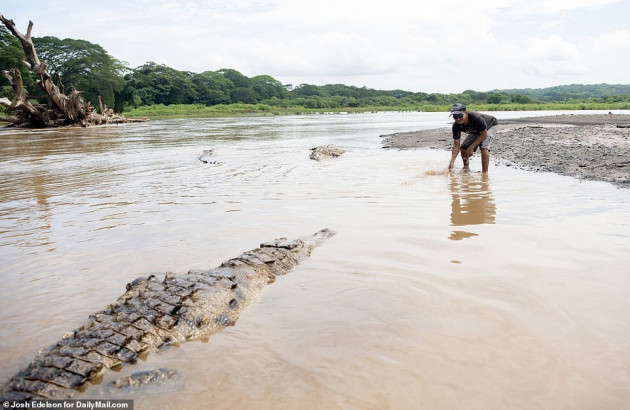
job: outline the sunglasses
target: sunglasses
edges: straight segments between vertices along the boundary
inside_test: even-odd
[[[459,119],[463,118],[464,114],[454,114],[452,115],[454,119]]]

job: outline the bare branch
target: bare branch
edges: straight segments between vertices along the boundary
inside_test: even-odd
[[[32,67],[36,67],[40,65],[30,34],[32,30],[33,23],[29,21],[28,36],[23,35],[16,27],[13,20],[7,19],[2,15],[0,13],[0,19],[11,33],[21,42],[26,57],[28,62]]]
[[[23,82],[22,78],[21,73],[18,69],[13,69],[13,76],[14,80],[13,87],[15,91],[16,95],[15,99],[16,98],[23,99],[27,98],[23,95]]]
[[[16,125],[34,126],[38,127],[45,126],[57,126],[73,124],[88,126],[95,124],[120,123],[127,122],[125,118],[106,108],[99,99],[100,114],[96,114],[90,103],[83,100],[80,91],[73,90],[70,96],[66,96],[64,87],[59,76],[57,76],[57,86],[47,71],[47,65],[39,60],[32,39],[33,22],[29,21],[26,35],[22,34],[16,27],[14,22],[0,14],[0,20],[7,28],[20,42],[25,55],[24,64],[38,76],[36,82],[37,86],[45,92],[49,98],[49,103],[33,105],[29,102],[23,86],[20,70],[15,69],[3,73],[9,80],[15,91],[15,97],[12,102],[6,98],[0,99],[0,104],[6,106],[8,110],[17,113],[12,117],[2,117],[1,121],[7,121]]]
[[[20,118],[13,116],[0,116],[0,121],[8,122],[12,124],[18,124],[22,121]]]
[[[33,26],[33,22],[29,20],[29,24],[27,30],[26,38],[30,41],[31,41],[31,34]]]
[[[60,92],[63,94],[65,94],[65,87],[62,82],[61,79],[60,75],[57,71],[56,76],[56,78],[57,84],[60,89]]]
[[[13,85],[13,80],[11,74],[11,72],[7,70],[3,70],[3,76],[9,81],[10,85]]]

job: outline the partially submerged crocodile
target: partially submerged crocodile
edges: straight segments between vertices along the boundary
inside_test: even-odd
[[[280,238],[231,259],[211,270],[193,270],[181,275],[167,273],[162,281],[153,275],[139,278],[128,284],[126,292],[104,310],[89,316],[89,322],[65,336],[53,346],[39,352],[27,368],[19,372],[3,386],[0,401],[27,401],[35,399],[62,399],[71,397],[87,388],[87,382],[98,382],[107,369],[116,368],[125,363],[133,363],[159,348],[193,340],[205,340],[212,334],[235,322],[240,312],[259,292],[265,284],[273,282],[276,276],[285,274],[294,266],[310,255],[311,250],[336,233],[325,228],[313,235],[290,240]]]
[[[316,147],[309,149],[311,150],[310,159],[320,161],[324,159],[335,158],[341,156],[345,151],[341,148],[334,145],[326,145],[322,146]]]
[[[117,378],[111,384],[112,387],[118,389],[133,390],[145,385],[152,385],[165,383],[177,375],[177,371],[166,368],[160,368],[155,370],[148,370],[135,372],[130,375]]]

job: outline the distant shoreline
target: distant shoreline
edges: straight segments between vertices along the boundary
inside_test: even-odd
[[[495,137],[491,146],[491,157],[493,161],[534,171],[552,172],[585,180],[605,181],[623,188],[630,188],[630,159],[627,154],[630,150],[630,115],[616,114],[578,114],[551,116],[529,117],[513,119],[500,120]],[[450,151],[452,146],[452,137],[449,127],[383,135],[382,148],[411,149],[438,149]],[[449,155],[445,155],[444,164],[448,163]],[[461,160],[457,160],[456,167],[461,167]]]
[[[292,115],[337,114],[387,112],[437,112],[448,113],[451,104],[431,104],[388,106],[366,106],[329,108],[323,107],[313,108],[297,105],[280,106],[261,103],[251,104],[234,103],[209,106],[198,104],[182,104],[141,106],[137,108],[128,110],[122,113],[126,118],[149,118],[154,119],[177,118],[205,118],[251,116]],[[630,109],[630,103],[531,103],[529,104],[473,104],[468,106],[470,110],[481,111],[507,111],[511,112],[528,111],[538,111],[542,114],[546,111],[573,111],[578,112],[586,110],[617,110]]]

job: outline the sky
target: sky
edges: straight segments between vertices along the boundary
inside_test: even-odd
[[[0,13],[14,21],[21,32],[25,33],[30,19],[34,24],[32,36],[82,39],[100,45],[112,56],[134,68],[151,61],[180,70],[198,73],[228,68],[237,70],[246,76],[269,75],[285,84],[343,84],[382,90],[402,89],[407,91],[433,93],[459,93],[466,90],[485,91],[510,88],[541,88],[570,84],[630,84],[630,0],[486,0],[450,2],[435,0],[156,0],[110,0],[97,2],[69,0],[1,0]]]

